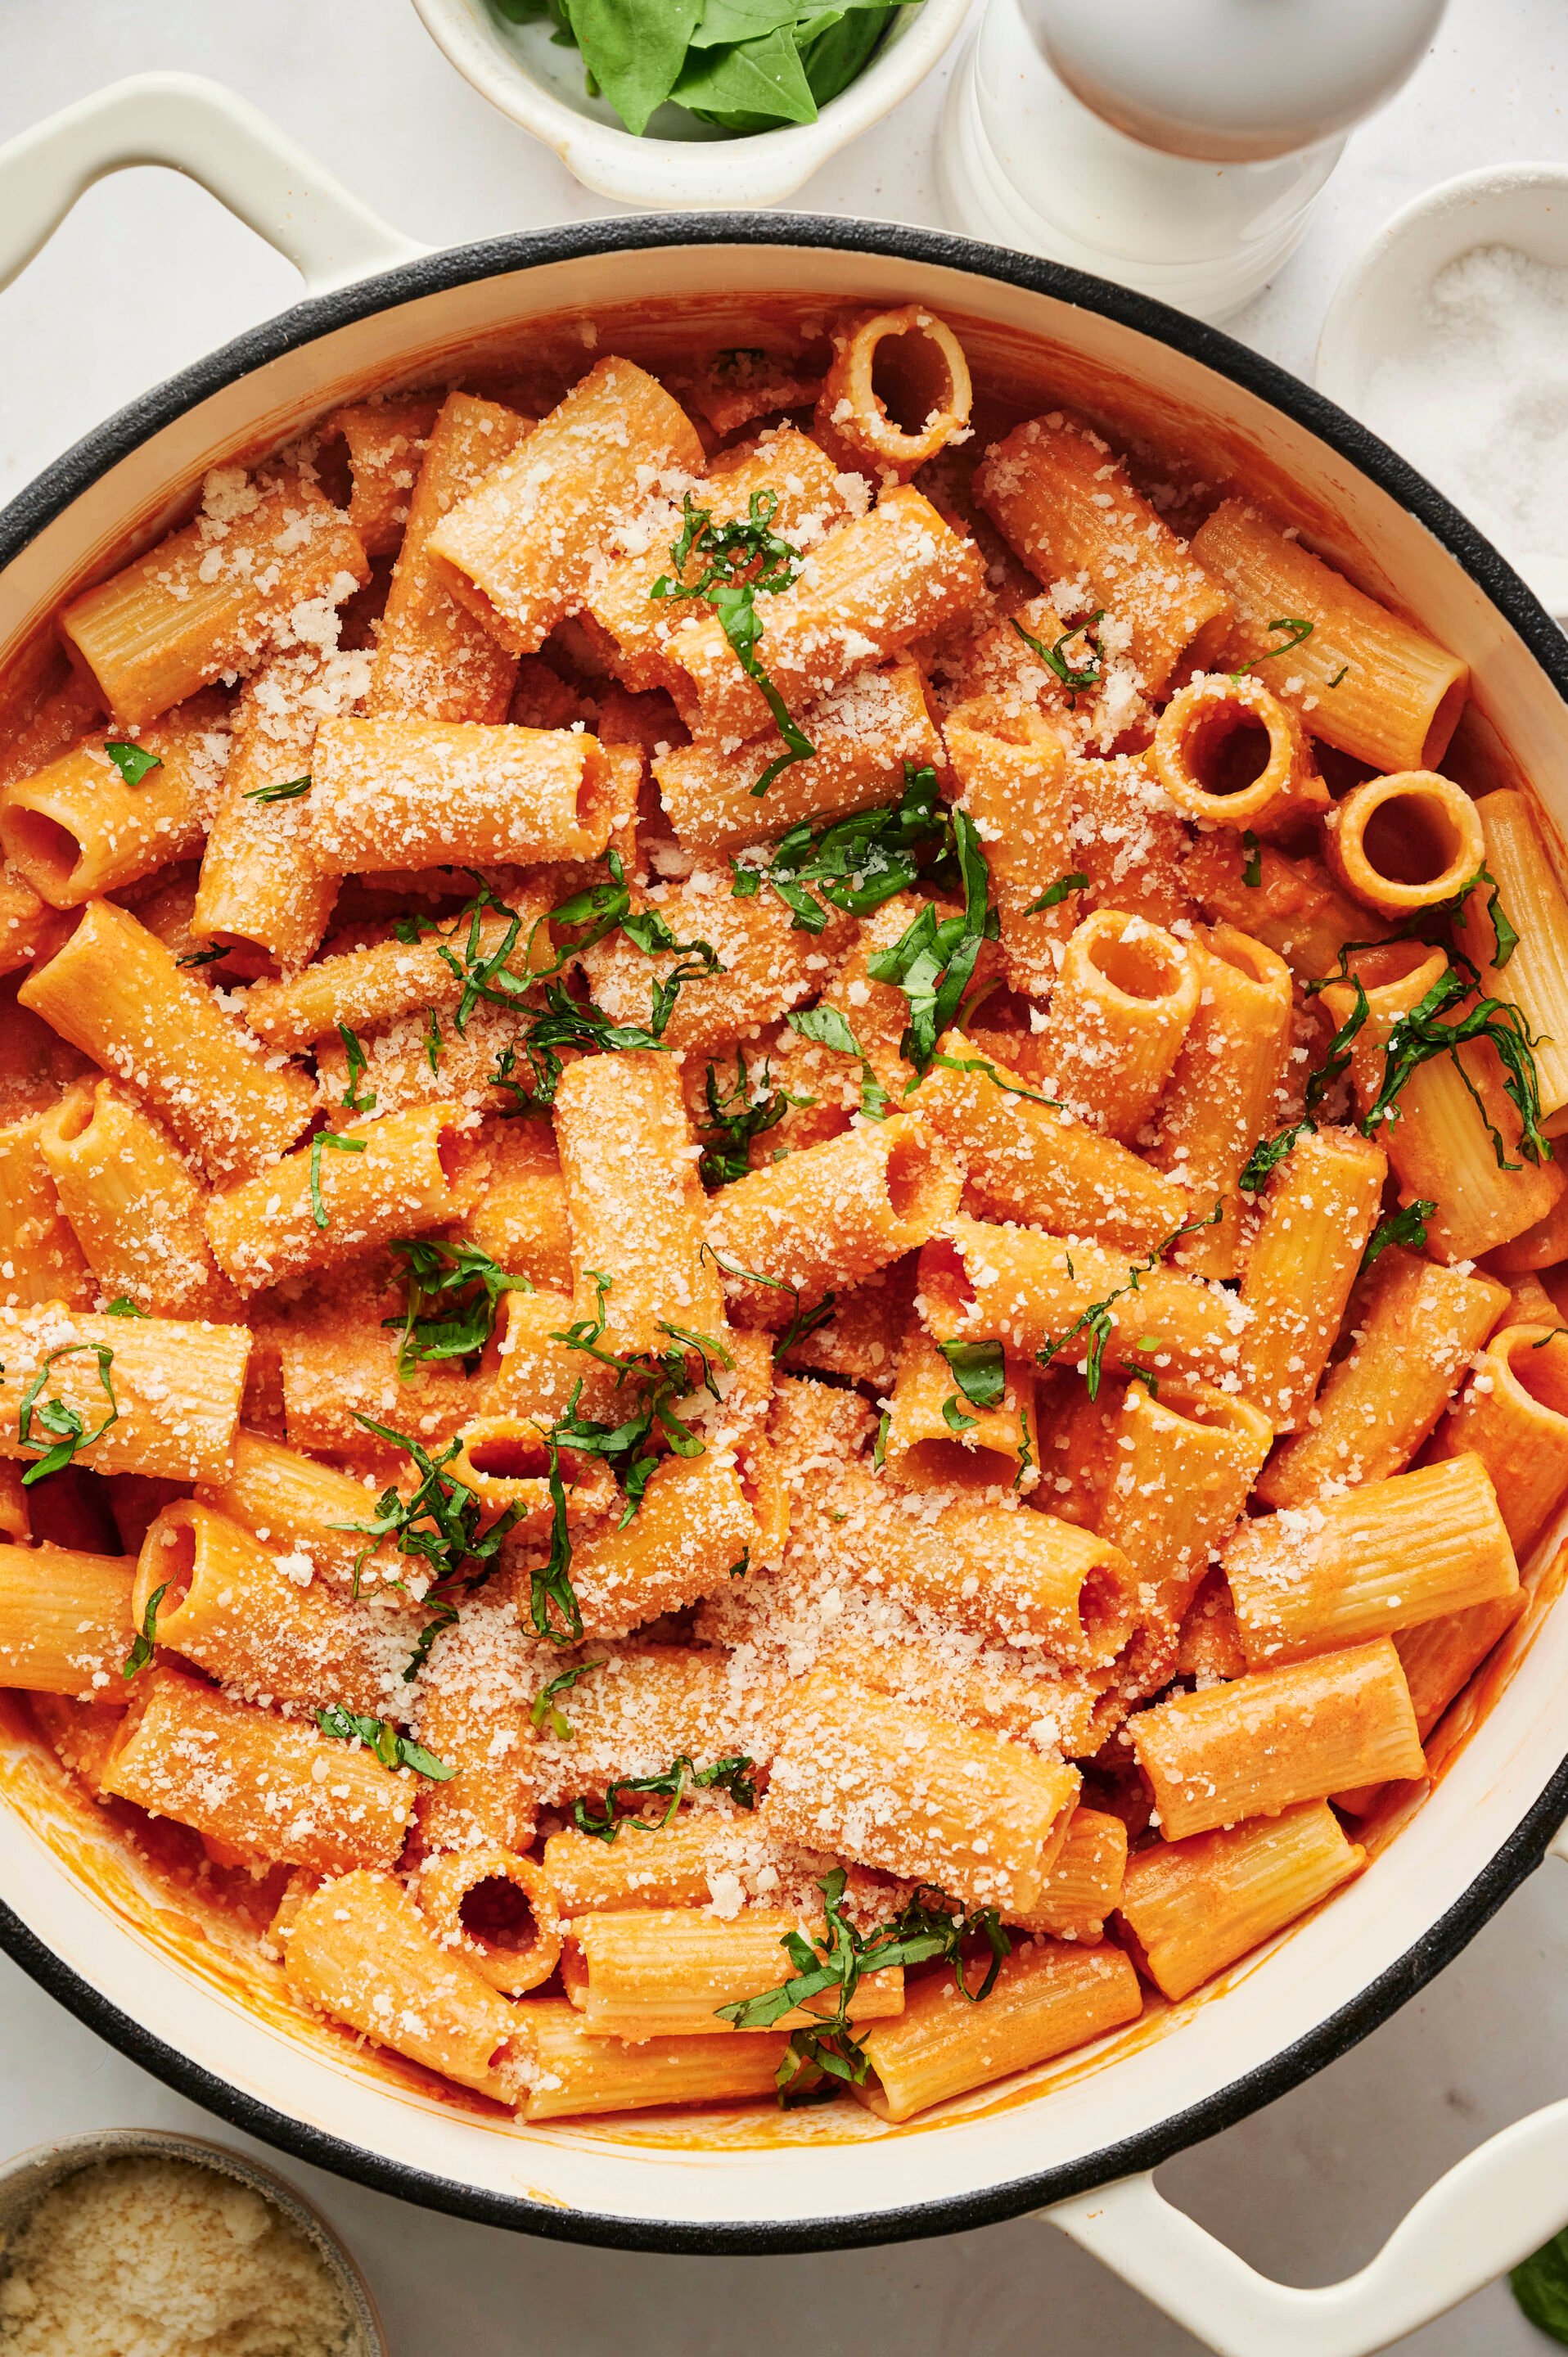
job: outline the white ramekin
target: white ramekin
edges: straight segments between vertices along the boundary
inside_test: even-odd
[[[583,94],[581,60],[575,51],[551,48],[544,27],[527,28],[525,39],[500,20],[488,0],[413,0],[428,32],[459,72],[496,106],[554,150],[578,180],[596,192],[647,210],[757,208],[781,202],[850,141],[884,117],[917,87],[946,51],[969,11],[972,0],[928,0],[900,9],[870,64],[848,89],[823,107],[817,122],[741,137],[703,132],[683,140],[634,136],[618,124],[607,104]],[[548,81],[524,61],[524,47],[539,49],[542,67],[562,60],[560,77]]]
[[[277,2209],[321,2256],[343,2297],[356,2330],[350,2357],[388,2357],[387,2345],[369,2288],[349,2252],[322,2215],[285,2179],[231,2148],[173,2131],[123,2129],[84,2133],[29,2149],[0,2164],[0,2238],[7,2239],[38,2201],[64,2180],[96,2164],[124,2158],[150,2158],[185,2162],[213,2170],[252,2189]]]
[[[1342,277],[1329,307],[1318,344],[1315,374],[1318,388],[1354,415],[1364,416],[1370,381],[1380,363],[1406,346],[1417,332],[1428,291],[1438,272],[1477,246],[1505,243],[1552,266],[1568,266],[1568,165],[1527,163],[1478,169],[1443,182],[1391,216]],[[1503,551],[1553,616],[1568,621],[1568,549],[1509,549]]]

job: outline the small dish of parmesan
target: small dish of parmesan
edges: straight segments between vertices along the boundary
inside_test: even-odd
[[[22,2156],[0,2170],[0,2357],[385,2357],[385,2345],[367,2290],[346,2251],[314,2212],[284,2182],[238,2153],[179,2135],[126,2131],[81,2136]]]

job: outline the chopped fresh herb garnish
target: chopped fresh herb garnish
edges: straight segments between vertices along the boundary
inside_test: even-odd
[[[776,2076],[781,2104],[833,2092],[823,2081],[864,2084],[869,2061],[851,2025],[850,2009],[863,1976],[874,1971],[940,1961],[951,1964],[958,1990],[966,2000],[978,2004],[990,1995],[1012,1942],[994,1908],[966,1916],[918,1895],[892,1920],[863,1937],[841,1909],[848,1875],[839,1867],[818,1882],[824,1899],[824,1929],[816,1943],[791,1931],[779,1943],[796,1971],[770,1991],[716,2008],[718,2018],[746,2031],[766,2029],[832,1991],[834,2007],[810,2027],[794,2029]],[[969,1988],[961,1958],[965,1944],[983,1938],[991,1956],[978,1989]],[[812,2074],[806,2086],[799,2084],[804,2073]]]
[[[428,1015],[424,1044],[428,1067],[433,1075],[437,1074],[443,1042],[435,1010],[430,1009]]]
[[[1348,662],[1342,664],[1338,672],[1326,683],[1327,688],[1331,690],[1337,688],[1347,675],[1350,666]]]
[[[1490,1043],[1503,1068],[1503,1086],[1520,1120],[1520,1153],[1534,1165],[1551,1158],[1551,1145],[1541,1133],[1538,1072],[1532,1049],[1539,1044],[1520,1009],[1509,1002],[1482,996],[1455,1021],[1445,1023],[1439,1018],[1470,995],[1471,983],[1452,966],[1444,971],[1415,1006],[1393,1019],[1385,1047],[1383,1072],[1379,1089],[1359,1126],[1370,1136],[1383,1125],[1398,1117],[1400,1094],[1414,1071],[1439,1055],[1449,1054],[1488,1132],[1498,1168],[1514,1169],[1520,1166],[1508,1159],[1503,1139],[1458,1051],[1476,1040]]]
[[[1083,621],[1066,628],[1050,646],[1028,630],[1015,616],[1011,627],[1050,672],[1069,689],[1070,698],[1076,702],[1076,694],[1098,688],[1103,678],[1103,653],[1100,641],[1092,635],[1094,625],[1102,619],[1105,609],[1101,608]],[[1080,637],[1086,639],[1090,651],[1088,661],[1076,667],[1069,662],[1064,651],[1071,642]]]
[[[24,1393],[19,1405],[18,1437],[21,1446],[38,1454],[39,1460],[24,1473],[21,1485],[27,1488],[71,1463],[79,1448],[95,1444],[120,1419],[110,1372],[115,1351],[107,1344],[71,1343],[59,1347],[46,1355],[36,1376]],[[99,1379],[108,1403],[107,1414],[91,1433],[80,1413],[57,1396],[38,1405],[50,1370],[60,1359],[81,1353],[91,1353],[97,1361]],[[34,1420],[50,1438],[47,1441],[34,1437]]]
[[[930,1067],[963,1071],[978,1071],[1001,1091],[1058,1110],[1061,1109],[1059,1101],[1005,1078],[989,1060],[976,1057],[955,1057],[940,1051],[930,1059]],[[905,1096],[910,1095],[919,1084],[922,1075],[907,1084],[903,1092]]]
[[[940,885],[957,880],[951,813],[939,797],[935,769],[904,760],[904,790],[897,802],[856,813],[816,829],[807,820],[782,835],[764,867],[732,857],[733,897],[750,898],[766,883],[793,912],[793,930],[822,933],[829,920],[822,904],[863,917],[924,877]]]
[[[672,1821],[687,1786],[703,1789],[724,1788],[741,1809],[753,1810],[757,1803],[757,1787],[749,1772],[755,1764],[748,1756],[729,1756],[698,1770],[690,1756],[682,1754],[663,1772],[639,1778],[617,1780],[608,1785],[600,1806],[583,1797],[573,1802],[573,1820],[579,1831],[611,1844],[624,1824],[641,1832],[661,1831]],[[666,1797],[668,1805],[662,1816],[651,1822],[623,1806],[622,1795]]]
[[[879,1472],[885,1468],[887,1441],[892,1421],[891,1410],[883,1409],[880,1415],[873,1453],[873,1466],[875,1470]]]
[[[105,743],[103,750],[118,770],[126,786],[135,787],[153,770],[162,766],[161,758],[133,742],[111,740]]]
[[[127,1295],[121,1295],[107,1304],[103,1315],[145,1319],[148,1318],[150,1313]]]
[[[1487,866],[1482,866],[1465,893],[1460,896],[1452,911],[1455,922],[1463,929],[1465,925],[1464,903],[1469,893],[1479,889],[1483,885],[1490,888],[1486,912],[1493,930],[1494,952],[1488,963],[1494,971],[1500,972],[1505,968],[1518,946],[1521,937],[1500,905],[1500,889]]]
[[[277,803],[301,798],[310,790],[311,778],[307,775],[292,780],[268,785],[244,793],[242,798],[262,804]]]
[[[1045,911],[1061,904],[1073,891],[1089,888],[1090,877],[1082,871],[1075,871],[1059,877],[1045,889],[1023,912],[1026,916]]]
[[[1247,888],[1257,888],[1261,887],[1262,880],[1262,853],[1257,835],[1251,828],[1243,831],[1240,839],[1245,856],[1242,873],[1243,883]]]
[[[959,1404],[957,1394],[949,1396],[942,1404],[942,1414],[944,1421],[954,1434],[958,1436],[974,1428],[978,1422],[977,1418],[963,1412]]]
[[[382,1320],[384,1326],[402,1330],[398,1362],[399,1375],[407,1381],[421,1361],[474,1357],[483,1350],[493,1330],[499,1300],[507,1291],[534,1292],[531,1278],[504,1271],[485,1250],[472,1243],[421,1239],[395,1242],[392,1247],[405,1262],[408,1289],[405,1316]],[[434,1316],[428,1309],[431,1303],[441,1305]]]
[[[416,1741],[402,1734],[388,1719],[353,1713],[340,1704],[333,1704],[317,1712],[317,1724],[324,1734],[341,1741],[361,1740],[389,1770],[406,1767],[435,1781],[446,1781],[457,1772]]]
[[[791,1105],[804,1107],[817,1101],[771,1085],[770,1065],[765,1060],[759,1079],[754,1085],[747,1071],[743,1049],[737,1042],[736,1049],[736,1080],[719,1087],[717,1066],[707,1064],[704,1084],[708,1133],[698,1166],[698,1175],[704,1187],[715,1188],[745,1177],[750,1168],[750,1141],[777,1126]]]
[[[142,1623],[122,1666],[122,1674],[128,1682],[151,1663],[154,1655],[157,1610],[170,1583],[161,1583],[150,1595],[143,1614]]]
[[[836,1294],[831,1290],[810,1308],[802,1308],[798,1286],[744,1267],[719,1249],[704,1243],[700,1251],[713,1259],[723,1273],[736,1278],[789,1294],[793,1308],[788,1324],[774,1345],[772,1353],[775,1362],[782,1361],[789,1350],[830,1320],[836,1306]]]
[[[661,1321],[662,1329],[677,1347],[662,1352],[645,1351],[614,1353],[600,1348],[606,1327],[606,1301],[613,1281],[602,1272],[589,1270],[597,1295],[595,1315],[553,1333],[552,1338],[587,1354],[615,1372],[618,1392],[624,1384],[632,1386],[628,1415],[615,1425],[582,1416],[577,1411],[584,1383],[575,1384],[565,1412],[549,1429],[548,1439],[553,1448],[565,1448],[575,1455],[596,1456],[612,1469],[625,1491],[626,1502],[618,1527],[624,1528],[634,1518],[660,1456],[660,1444],[684,1458],[704,1454],[704,1443],[674,1412],[674,1404],[693,1390],[687,1353],[694,1353],[701,1367],[700,1383],[715,1398],[719,1396],[714,1366],[734,1367],[730,1354],[715,1339]]]
[[[503,1540],[521,1516],[521,1507],[510,1506],[481,1530],[484,1509],[475,1491],[446,1475],[445,1469],[460,1454],[461,1444],[454,1439],[438,1458],[432,1458],[421,1443],[356,1411],[354,1419],[378,1438],[406,1454],[422,1478],[407,1498],[393,1485],[382,1490],[370,1520],[330,1524],[366,1536],[354,1570],[356,1587],[366,1558],[386,1540],[394,1539],[398,1555],[428,1566],[435,1617],[420,1633],[413,1655],[403,1674],[405,1682],[416,1676],[438,1631],[457,1619],[453,1589],[479,1586],[492,1569]]]
[[[184,955],[176,960],[176,967],[187,969],[203,967],[223,960],[229,955],[228,947],[219,946]]]
[[[1267,627],[1271,632],[1287,633],[1279,645],[1267,649],[1242,664],[1229,675],[1235,681],[1243,680],[1257,664],[1290,651],[1312,635],[1315,626],[1313,622],[1298,618],[1281,618],[1271,621]]]
[[[959,1390],[971,1404],[986,1411],[1002,1405],[1005,1393],[1004,1349],[999,1340],[968,1341],[956,1340],[939,1344],[939,1350],[950,1367]]]
[[[1316,1132],[1316,1115],[1327,1094],[1350,1064],[1352,1045],[1369,1017],[1370,1006],[1362,982],[1346,969],[1346,960],[1352,950],[1369,944],[1347,944],[1341,954],[1339,973],[1307,984],[1308,995],[1322,991],[1330,981],[1350,981],[1355,996],[1350,1013],[1332,1035],[1323,1060],[1309,1075],[1305,1085],[1303,1117],[1256,1146],[1239,1175],[1238,1189],[1251,1195],[1260,1192],[1272,1172],[1305,1134]]]
[[[570,1690],[581,1679],[604,1664],[604,1657],[597,1657],[560,1673],[544,1684],[534,1696],[530,1712],[531,1722],[538,1728],[547,1722],[555,1739],[565,1741],[573,1739],[574,1731],[563,1710],[553,1698]]]
[[[689,492],[682,496],[682,530],[670,551],[674,575],[660,575],[648,593],[652,599],[695,597],[709,603],[743,671],[757,684],[788,750],[769,765],[750,791],[755,797],[764,794],[786,767],[814,755],[816,748],[798,727],[755,651],[763,629],[754,603],[757,593],[779,594],[799,576],[800,552],[770,529],[779,501],[776,491],[766,489],[752,492],[746,518],[716,524],[711,511],[694,507]],[[695,560],[703,566],[695,582],[683,579],[688,564]]]
[[[563,984],[551,983],[543,988],[544,1007],[526,1014],[521,1047],[531,1071],[527,1082],[517,1077],[517,1046],[509,1043],[485,1084],[510,1092],[516,1097],[518,1113],[532,1113],[552,1107],[564,1064],[556,1050],[562,1046],[607,1052],[640,1050],[668,1052],[670,1044],[654,1032],[639,1026],[615,1024],[594,1003],[573,998]],[[658,985],[653,996],[666,1021],[682,975],[678,973]]]
[[[347,1056],[347,1075],[346,1085],[340,1103],[344,1108],[359,1115],[372,1110],[377,1101],[376,1092],[360,1093],[360,1083],[367,1068],[368,1060],[362,1046],[356,1034],[347,1024],[339,1023],[337,1028]]]
[[[1427,1222],[1438,1206],[1432,1199],[1416,1199],[1382,1221],[1374,1231],[1362,1255],[1359,1274],[1364,1275],[1389,1246],[1396,1245],[1416,1250],[1423,1248],[1427,1241]]]
[[[800,1036],[840,1053],[857,1059],[861,1066],[861,1090],[860,1109],[868,1118],[880,1122],[886,1118],[888,1098],[846,1018],[835,1008],[822,1006],[788,1013],[785,1022]]]
[[[309,1153],[309,1188],[313,1220],[318,1229],[325,1230],[328,1223],[328,1215],[321,1188],[321,1154],[324,1149],[359,1154],[366,1150],[367,1142],[364,1138],[355,1139],[329,1131],[320,1131],[311,1139]]]
[[[921,1074],[929,1066],[940,1036],[957,1020],[984,942],[999,936],[997,911],[989,903],[989,877],[977,830],[966,812],[953,814],[954,850],[964,892],[962,913],[939,920],[935,903],[928,902],[895,944],[869,959],[866,970],[871,979],[901,988],[908,1003],[908,1020],[900,1043],[901,1051]]]
[[[749,1548],[746,1548],[738,1559],[727,1568],[725,1577],[730,1579],[746,1577],[749,1571]]]
[[[1316,1130],[1316,1122],[1304,1118],[1257,1145],[1239,1175],[1238,1187],[1243,1192],[1253,1195],[1262,1191],[1273,1171],[1290,1151],[1302,1135]]]
[[[1223,1204],[1217,1203],[1210,1213],[1193,1216],[1165,1237],[1142,1262],[1132,1265],[1126,1281],[1100,1301],[1090,1305],[1061,1336],[1047,1343],[1036,1353],[1039,1365],[1047,1366],[1080,1334],[1089,1334],[1090,1345],[1083,1368],[1090,1401],[1097,1398],[1102,1373],[1105,1351],[1117,1323],[1112,1313],[1117,1301],[1140,1290],[1142,1275],[1152,1273],[1166,1253],[1186,1235],[1217,1223],[1223,1214]],[[1148,1335],[1132,1347],[1138,1350],[1157,1347],[1159,1337]]]

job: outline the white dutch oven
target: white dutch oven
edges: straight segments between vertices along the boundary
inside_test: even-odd
[[[1442,1966],[1543,1857],[1568,1809],[1562,1704],[1568,1675],[1568,1614],[1549,1570],[1512,1657],[1426,1801],[1359,1881],[1221,1986],[1007,2089],[982,2092],[925,2125],[890,2132],[853,2106],[759,2124],[629,2121],[520,2129],[300,2021],[212,1924],[202,1939],[60,1790],[19,1722],[0,1721],[0,1939],[47,1989],[134,2058],[229,2120],[302,2158],[438,2209],[565,2238],[654,2251],[796,2251],[923,2235],[1040,2211],[1228,2357],[1357,2357],[1423,2324],[1547,2237],[1568,2212],[1568,2103],[1548,2108],[1480,2148],[1424,2198],[1367,2270],[1336,2287],[1298,2291],[1262,2278],[1155,2193],[1153,2166],[1294,2085],[1372,2029]],[[352,390],[441,375],[457,350],[536,351],[563,318],[592,317],[603,348],[641,349],[651,304],[711,334],[738,297],[931,305],[959,321],[981,377],[1085,404],[1122,433],[1189,452],[1208,479],[1240,479],[1472,664],[1480,715],[1466,746],[1478,775],[1518,766],[1568,823],[1568,648],[1528,591],[1468,525],[1398,458],[1322,398],[1215,331],[1109,285],[1009,253],[897,228],[769,215],[605,221],[428,254],[387,230],[252,111],[213,85],[158,75],[107,90],[0,153],[0,277],[21,264],[92,178],[124,165],[160,161],[192,174],[299,265],[308,298],[125,411],[57,462],[0,521],[0,664],[75,584],[165,522],[212,461],[262,449]]]

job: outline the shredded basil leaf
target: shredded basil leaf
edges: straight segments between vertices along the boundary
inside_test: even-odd
[[[152,770],[162,766],[162,758],[132,742],[116,740],[105,742],[103,750],[118,770],[124,783],[130,787],[137,786]]]
[[[758,688],[787,749],[769,765],[750,790],[754,798],[763,795],[786,768],[815,755],[816,748],[797,726],[756,651],[763,626],[754,603],[757,593],[779,594],[799,577],[801,553],[770,528],[779,501],[778,492],[766,488],[751,493],[747,517],[716,524],[711,511],[694,507],[689,491],[682,497],[682,528],[670,553],[674,575],[660,575],[648,592],[652,599],[696,597],[709,603],[743,671]],[[693,559],[702,565],[698,579],[688,584],[682,576]]]
[[[457,1772],[417,1742],[401,1733],[392,1723],[383,1718],[353,1713],[340,1704],[332,1704],[317,1712],[317,1724],[323,1733],[339,1741],[361,1740],[383,1766],[391,1770],[406,1767],[435,1781],[446,1781]]]
[[[1313,622],[1297,618],[1281,618],[1271,621],[1267,627],[1271,632],[1285,632],[1285,636],[1279,645],[1265,650],[1241,665],[1229,675],[1234,681],[1241,681],[1260,663],[1289,651],[1305,642],[1313,633],[1315,627]]]
[[[166,1582],[159,1585],[149,1596],[139,1630],[122,1666],[122,1675],[128,1681],[137,1675],[154,1658],[157,1610],[170,1583]]]
[[[328,1224],[328,1215],[321,1188],[321,1156],[323,1149],[359,1154],[366,1150],[367,1140],[351,1138],[326,1130],[317,1133],[310,1142],[309,1157],[309,1188],[313,1220],[318,1229],[325,1230]]]
[[[29,1487],[71,1463],[79,1448],[94,1445],[120,1418],[110,1372],[115,1351],[104,1344],[76,1343],[62,1345],[47,1354],[19,1403],[18,1439],[22,1447],[34,1452],[39,1459],[22,1475],[22,1487]],[[50,1369],[62,1358],[89,1352],[96,1358],[99,1380],[108,1403],[107,1414],[90,1433],[81,1414],[56,1395],[38,1405]],[[49,1437],[47,1441],[33,1437],[34,1420]]]
[[[292,780],[272,784],[244,793],[242,798],[250,800],[261,804],[278,803],[301,798],[310,790],[312,780],[307,775]]]

